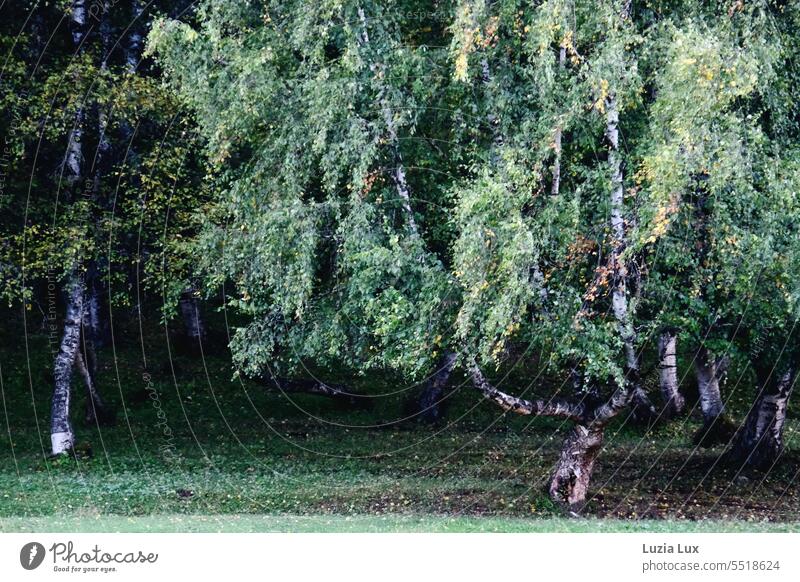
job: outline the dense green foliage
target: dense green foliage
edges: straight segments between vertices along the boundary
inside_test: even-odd
[[[9,302],[23,301],[46,312],[45,285],[56,285],[78,270],[101,286],[113,305],[134,306],[141,287],[165,296],[170,310],[190,275],[192,262],[181,237],[195,232],[205,196],[201,183],[204,161],[197,156],[196,134],[190,116],[180,109],[173,96],[161,89],[156,69],[141,60],[147,14],[138,1],[103,7],[101,3],[85,3],[88,33],[79,50],[73,46],[72,3],[63,0],[55,3],[17,2],[4,4],[1,34],[4,58],[0,96],[5,144],[2,207],[3,244],[0,249],[1,293]],[[76,171],[70,171],[69,153],[76,142],[81,150]],[[180,2],[171,2],[161,8],[179,13]]]
[[[692,344],[706,342],[714,352],[778,359],[796,320],[798,303],[797,172],[797,38],[798,6],[782,3],[632,2],[630,18],[621,18],[623,2],[354,2],[334,0],[307,5],[301,2],[204,2],[195,27],[169,19],[157,22],[149,41],[169,81],[196,113],[221,180],[221,202],[202,239],[204,265],[212,286],[233,282],[230,302],[253,316],[253,323],[239,331],[232,347],[237,360],[248,372],[304,360],[360,370],[388,366],[412,375],[428,371],[442,347],[500,365],[519,344],[556,376],[577,365],[585,377],[603,383],[624,373],[619,332],[610,305],[609,177],[604,142],[607,100],[613,95],[620,109],[626,189],[624,218],[629,241],[623,253],[639,350],[647,350],[659,328],[675,325]],[[393,179],[398,166],[409,176],[410,214]],[[556,163],[561,175],[558,193],[550,189]],[[438,18],[419,20],[420,11]]]

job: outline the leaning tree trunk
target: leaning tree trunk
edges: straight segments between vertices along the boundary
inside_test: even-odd
[[[727,366],[727,360],[723,358],[713,358],[705,347],[701,347],[698,351],[695,361],[695,369],[698,386],[699,402],[703,417],[703,425],[694,438],[695,444],[705,447],[729,443],[733,435],[735,428],[731,421],[724,415],[724,408],[719,385],[719,381]]]
[[[594,406],[588,410],[579,410],[576,425],[563,444],[559,460],[550,481],[549,494],[556,503],[575,512],[582,510],[586,503],[590,481],[596,460],[602,446],[604,430],[608,423],[629,405],[633,405],[634,420],[650,423],[658,414],[640,384],[639,360],[636,351],[636,335],[627,297],[628,268],[624,261],[623,252],[628,243],[624,217],[624,179],[621,155],[619,149],[619,112],[615,92],[610,92],[605,101],[606,113],[606,125],[605,136],[608,142],[608,161],[611,179],[610,207],[612,235],[612,249],[610,257],[613,276],[611,292],[612,309],[623,344],[625,363],[625,379],[607,402]],[[622,15],[623,19],[628,17],[627,9]]]
[[[586,500],[590,481],[595,463],[603,442],[603,427],[578,424],[572,430],[569,436],[565,439],[559,459],[549,485],[549,493],[551,498],[559,504],[575,512],[582,510]]]
[[[742,466],[768,471],[777,461],[783,450],[783,430],[785,423],[788,403],[796,378],[794,369],[789,369],[776,381],[768,382],[770,386],[763,386],[760,394],[737,434],[728,455],[729,459]]]
[[[665,414],[669,417],[673,417],[682,413],[685,407],[685,399],[679,390],[677,370],[676,341],[678,336],[674,330],[665,330],[660,334],[658,343],[659,365],[659,384],[665,408]]]
[[[650,423],[656,416],[656,411],[640,384],[639,360],[636,351],[636,336],[627,296],[628,268],[622,256],[627,243],[624,215],[624,177],[619,146],[619,113],[616,95],[612,90],[605,99],[606,123],[605,136],[608,142],[608,161],[611,179],[610,208],[612,235],[612,249],[610,259],[612,264],[613,282],[611,290],[612,309],[623,344],[625,361],[625,379],[607,402],[583,413],[582,417],[564,443],[560,457],[550,483],[549,494],[554,501],[574,511],[582,510],[586,502],[589,484],[596,460],[602,446],[604,430],[608,423],[631,403],[635,420]],[[627,3],[621,19],[629,18],[629,7]]]
[[[71,381],[73,366],[79,353],[83,310],[83,280],[78,276],[74,275],[70,279],[67,286],[67,297],[66,314],[61,344],[54,363],[54,390],[51,408],[51,448],[53,456],[65,453],[72,449],[74,445],[74,434],[70,419]]]
[[[80,347],[74,363],[84,382],[87,392],[84,421],[87,425],[104,426],[111,426],[116,422],[116,412],[105,402],[96,386],[97,360],[95,344],[93,337],[94,332],[88,323],[86,304],[88,303],[88,297],[84,302],[84,313]]]
[[[444,392],[455,364],[457,355],[451,352],[446,352],[439,363],[437,370],[425,384],[421,393],[418,398],[417,403],[418,417],[422,422],[432,423],[440,421],[444,414]]]

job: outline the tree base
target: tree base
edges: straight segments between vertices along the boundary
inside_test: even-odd
[[[724,415],[721,415],[711,420],[706,420],[703,426],[693,435],[693,445],[703,448],[710,448],[719,445],[728,445],[734,437],[737,427],[733,422]]]
[[[655,407],[647,396],[643,394],[639,396],[635,395],[632,403],[631,420],[635,425],[649,429],[657,423],[660,417],[658,412]]]
[[[556,469],[551,479],[549,490],[550,498],[557,504],[568,511],[578,514],[585,508],[589,484],[595,461],[602,445],[603,439],[603,429],[576,425],[564,443]]]
[[[736,436],[728,455],[728,460],[741,466],[763,471],[771,469],[778,460],[783,451],[783,432],[789,399],[795,379],[794,371],[790,369],[778,381],[773,393],[764,393],[760,395]]]
[[[437,424],[443,421],[446,411],[447,406],[444,400],[444,391],[436,387],[426,386],[419,396],[409,399],[404,406],[404,414],[412,420],[425,424]]]
[[[736,442],[732,448],[726,455],[725,459],[728,464],[738,468],[745,468],[763,472],[771,470],[777,462],[783,451],[783,445],[770,436],[766,435],[757,443],[747,442]]]
[[[677,418],[683,415],[685,411],[685,400],[682,395],[678,394],[673,398],[668,401],[666,401],[660,413],[660,420],[666,421]]]
[[[55,457],[67,454],[73,449],[74,443],[74,434],[70,431],[68,432],[61,432],[51,433],[51,456]]]

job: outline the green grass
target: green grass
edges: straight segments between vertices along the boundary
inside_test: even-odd
[[[323,398],[307,395],[281,396],[249,383],[231,380],[231,365],[225,354],[204,358],[166,353],[163,331],[156,328],[144,339],[147,367],[159,406],[147,394],[141,344],[136,336],[118,333],[116,351],[103,350],[99,386],[118,411],[118,424],[112,428],[85,427],[79,419],[84,399],[80,385],[73,409],[80,455],[53,460],[47,457],[51,356],[45,336],[28,336],[30,360],[18,340],[2,350],[3,407],[0,411],[0,531],[641,531],[766,531],[796,529],[800,514],[796,482],[789,487],[798,470],[797,423],[790,424],[786,433],[788,452],[783,462],[768,475],[739,475],[715,463],[722,450],[694,450],[689,439],[698,419],[683,419],[660,428],[658,434],[611,428],[593,480],[588,516],[603,520],[564,520],[543,491],[565,429],[552,421],[504,417],[469,390],[458,391],[452,399],[447,423],[433,428],[393,422],[402,415],[402,396],[378,396],[370,410],[346,410]],[[394,392],[396,385],[387,380],[383,384],[358,386],[377,394]]]
[[[619,533],[634,532],[657,533],[673,533],[800,532],[800,523],[757,523],[737,521],[698,521],[648,520],[635,521],[562,518],[532,519],[493,517],[464,517],[397,515],[363,516],[319,515],[258,515],[226,514],[205,516],[168,514],[143,517],[108,516],[84,517],[0,518],[0,532],[160,532],[164,533],[181,532],[285,532],[384,533],[421,532],[444,533],[581,533],[596,532]]]

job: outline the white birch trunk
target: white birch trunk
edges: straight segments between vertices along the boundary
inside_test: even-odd
[[[658,343],[659,363],[659,386],[668,416],[678,416],[685,408],[685,400],[679,389],[677,370],[677,361],[676,350],[677,334],[671,330],[666,330],[660,334]]]
[[[627,294],[628,273],[622,255],[627,243],[624,216],[624,182],[621,156],[619,150],[619,115],[616,97],[612,92],[606,100],[606,137],[609,143],[608,161],[611,175],[611,186],[610,205],[613,249],[611,255],[613,275],[612,298],[612,307],[624,348],[626,382],[634,408],[634,416],[639,421],[648,422],[657,417],[657,412],[639,383],[639,365],[636,349],[636,335],[631,318]]]
[[[719,364],[718,360],[712,358],[709,352],[705,348],[701,348],[698,352],[695,362],[695,368],[698,386],[699,401],[703,417],[706,423],[713,423],[717,418],[723,414],[724,408],[719,385]]]
[[[80,265],[75,265],[69,274],[65,287],[67,301],[64,328],[58,352],[54,361],[54,388],[51,406],[51,450],[54,455],[61,455],[74,447],[74,433],[70,419],[71,383],[73,368],[80,347],[81,329],[83,317],[85,285]],[[83,168],[84,164],[82,142],[84,119],[84,108],[79,106],[74,124],[69,136],[62,171],[69,188],[77,188],[83,177]],[[85,0],[73,0],[71,5],[70,22],[71,34],[76,53],[82,53],[87,31],[87,13]]]
[[[552,175],[551,196],[558,196],[560,192],[561,170],[562,136],[562,127],[560,121],[556,127],[554,134],[554,162],[552,168]],[[566,47],[562,45],[559,51],[559,69],[563,71],[566,61]]]
[[[720,444],[728,444],[734,433],[735,427],[731,421],[727,419],[721,395],[719,380],[723,376],[728,363],[727,358],[713,358],[706,348],[701,347],[698,351],[695,361],[695,369],[698,387],[699,402],[703,418],[703,425],[694,438],[695,443],[701,446],[708,447]]]
[[[73,273],[67,284],[67,301],[63,335],[54,363],[54,390],[51,407],[51,448],[53,456],[68,452],[74,445],[74,433],[70,419],[71,387],[71,380],[74,364],[80,348],[80,336],[83,313],[83,299],[84,293],[83,282],[80,276]]]

